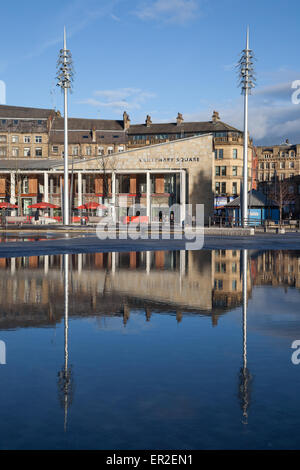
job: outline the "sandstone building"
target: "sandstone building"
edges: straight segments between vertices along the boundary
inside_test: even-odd
[[[122,207],[122,197],[126,195],[130,205],[138,201],[142,203],[153,196],[162,205],[169,205],[181,201],[196,203],[206,202],[208,213],[212,214],[214,197],[215,207],[223,204],[240,193],[242,176],[243,140],[242,132],[221,121],[217,112],[213,113],[212,120],[207,122],[185,122],[182,116],[179,112],[175,123],[153,124],[149,115],[144,124],[132,125],[128,115],[125,111],[121,120],[83,119],[69,118],[69,147],[71,180],[69,184],[72,195],[72,207],[93,200],[118,204]],[[50,200],[60,204],[60,198],[63,185],[63,177],[61,169],[64,150],[64,123],[60,113],[50,109],[28,108],[0,105],[0,201],[9,198],[13,201],[19,200],[19,213],[26,213],[28,205],[39,200]],[[249,190],[251,185],[252,151],[252,142],[249,138]],[[122,168],[122,174],[114,171],[114,166]],[[82,170],[93,165],[84,176]],[[125,161],[130,161],[130,166],[124,167]],[[180,158],[174,154],[176,148],[179,152]],[[203,144],[202,151],[194,150]],[[157,217],[155,212],[150,216]]]

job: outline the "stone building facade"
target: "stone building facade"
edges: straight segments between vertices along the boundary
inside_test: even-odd
[[[151,116],[147,116],[144,124],[136,124],[132,125],[128,114],[124,111],[122,120],[84,119],[69,118],[69,155],[75,158],[85,159],[92,157],[99,157],[119,153],[136,148],[184,139],[195,136],[211,133],[213,137],[214,152],[212,189],[215,196],[215,204],[220,205],[240,194],[242,177],[243,151],[243,132],[221,121],[218,113],[214,111],[211,121],[203,122],[185,122],[183,116],[179,113],[174,123],[152,123]],[[50,109],[28,108],[0,105],[0,159],[9,159],[16,160],[16,169],[19,159],[33,158],[62,159],[64,151],[64,123],[60,113]],[[248,163],[249,179],[249,190],[253,185],[252,156],[253,148],[251,139],[249,137],[249,159]]]
[[[103,204],[109,209],[112,216],[116,219],[129,215],[138,206],[140,215],[147,216],[149,221],[169,220],[171,207],[175,205],[174,214],[175,222],[180,223],[186,218],[185,205],[191,203],[195,214],[195,204],[204,204],[205,212],[205,224],[213,213],[213,193],[212,189],[213,173],[213,136],[209,134],[159,144],[105,156],[99,156],[84,158],[77,157],[70,161],[69,172],[70,205],[73,211],[78,207],[89,202],[95,202]],[[61,207],[64,182],[62,159],[32,159],[0,160],[0,199],[18,204],[18,215],[28,214],[28,206],[38,201],[46,201]]]
[[[260,146],[256,147],[255,151],[257,158],[257,184],[258,188],[272,197],[277,195],[277,199],[280,199],[279,191],[283,191],[283,208],[286,215],[290,213],[295,217],[299,218],[300,214],[300,144],[291,145],[287,140],[285,144],[270,146]]]

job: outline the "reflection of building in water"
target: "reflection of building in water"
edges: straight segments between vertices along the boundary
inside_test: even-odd
[[[213,290],[213,306],[216,308],[230,308],[238,306],[242,304],[242,298],[243,284],[241,266],[241,252],[238,250],[214,250],[212,253],[212,268]],[[248,297],[251,293],[251,280],[249,275],[247,281]]]
[[[130,317],[130,310],[137,307],[146,310],[146,320],[150,320],[152,311],[173,311],[179,322],[185,312],[210,314],[212,309],[211,270],[211,252],[181,252],[104,253],[70,255],[70,315],[122,315],[125,325]],[[0,328],[12,328],[18,326],[39,326],[53,324],[62,319],[60,307],[64,301],[62,256],[52,255],[50,256],[36,256],[25,258],[2,259],[0,271],[0,300],[2,307],[0,318]]]
[[[285,251],[281,250],[279,251],[275,251],[263,252],[252,261],[255,270],[255,274],[253,277],[253,285],[265,285],[293,287],[300,288],[300,251]]]
[[[82,316],[97,315],[119,315],[126,324],[130,318],[130,311],[137,308],[145,311],[146,320],[151,322],[151,315],[155,312],[173,312],[179,322],[186,313],[200,313],[212,316],[212,323],[216,326],[218,316],[235,307],[242,305],[242,292],[241,251],[223,250],[203,251],[179,252],[101,253],[69,255],[69,279],[70,297],[69,314]],[[64,302],[63,273],[63,255],[51,255],[0,259],[0,300],[1,304],[0,329],[33,326],[47,326],[62,320],[61,306]],[[300,287],[300,252],[271,252],[261,253],[253,252],[249,257],[247,281],[247,295],[250,299],[252,285],[268,284]]]

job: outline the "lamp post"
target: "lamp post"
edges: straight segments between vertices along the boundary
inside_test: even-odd
[[[71,89],[74,75],[73,68],[72,53],[67,49],[66,40],[66,30],[64,27],[64,45],[63,49],[60,49],[59,56],[57,64],[57,86],[61,87],[64,94],[64,181],[63,218],[63,222],[65,225],[69,225],[69,190],[68,183],[69,185],[68,176],[68,89]]]
[[[253,59],[254,57],[251,49],[249,49],[249,27],[247,27],[246,42],[246,48],[242,52],[238,65],[239,69],[239,85],[244,96],[244,134],[243,157],[243,183],[242,206],[242,223],[243,227],[247,227],[248,213],[248,96],[255,85],[255,79],[253,63]]]

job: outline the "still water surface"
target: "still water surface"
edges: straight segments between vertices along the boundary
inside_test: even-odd
[[[300,366],[292,363],[292,342],[300,338],[300,252],[290,251],[265,252],[217,250],[194,252],[101,253],[76,255],[63,255],[0,259],[0,340],[6,344],[6,365],[0,365],[0,449],[278,449],[299,448],[300,408]]]

